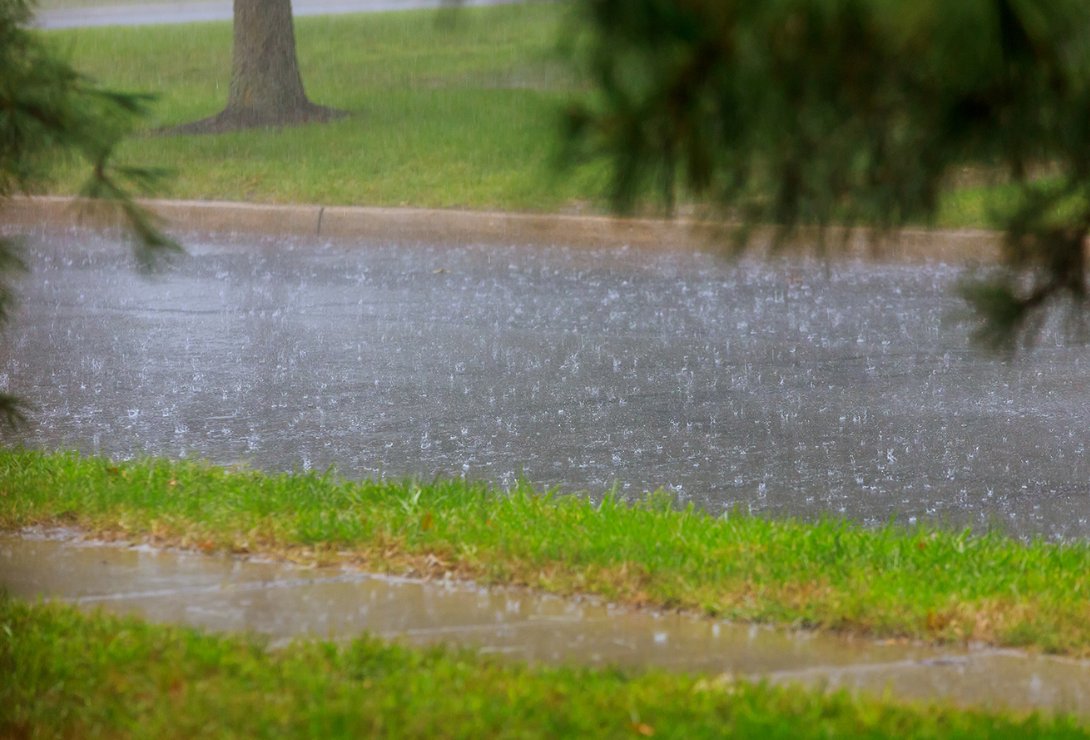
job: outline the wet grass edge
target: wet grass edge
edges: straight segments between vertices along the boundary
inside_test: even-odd
[[[350,565],[377,572],[472,579],[482,583],[524,586],[558,594],[594,594],[619,604],[699,612],[713,617],[894,639],[1014,646],[1083,657],[1090,655],[1090,543],[1021,542],[998,534],[890,525],[871,530],[837,518],[811,522],[743,515],[712,517],[691,506],[678,509],[668,495],[657,493],[631,503],[614,496],[564,496],[520,484],[507,491],[482,483],[449,478],[430,481],[348,481],[332,473],[277,474],[155,458],[120,463],[96,457],[15,449],[0,451],[0,529],[63,525],[77,527],[99,537],[183,547],[210,553],[264,554],[296,562]]]

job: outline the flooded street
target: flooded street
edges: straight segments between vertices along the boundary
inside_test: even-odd
[[[151,454],[279,470],[335,468],[346,477],[466,476],[508,485],[521,476],[537,484],[595,496],[614,486],[630,498],[660,486],[714,514],[738,508],[776,515],[845,516],[867,523],[930,521],[1054,537],[1090,536],[1090,403],[1090,354],[1047,335],[1032,354],[1004,362],[969,348],[966,328],[950,321],[962,307],[952,291],[961,269],[949,266],[837,264],[830,267],[761,263],[730,264],[705,254],[417,245],[186,240],[190,255],[171,270],[147,279],[134,274],[126,249],[101,237],[80,234],[32,240],[32,274],[20,281],[21,306],[0,353],[2,389],[30,398],[38,411],[19,441],[41,448],[70,448],[118,457]]]

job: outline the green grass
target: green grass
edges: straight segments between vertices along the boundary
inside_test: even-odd
[[[572,72],[556,50],[565,15],[560,5],[550,3],[461,10],[452,16],[429,11],[300,18],[296,20],[298,49],[304,82],[313,101],[349,112],[352,116],[329,124],[211,136],[141,137],[123,146],[122,160],[174,170],[176,176],[162,195],[177,198],[550,211],[598,198],[602,169],[586,168],[560,176],[554,166],[559,144],[559,112],[573,88]],[[77,29],[44,34],[76,67],[113,88],[161,94],[150,127],[170,126],[212,115],[224,106],[230,73],[231,29],[229,22],[179,26]],[[81,171],[71,165],[59,168],[57,191],[77,192]]]
[[[330,475],[275,475],[158,459],[120,464],[71,454],[7,451],[0,453],[0,528],[13,529],[38,524],[69,524],[104,535],[214,551],[267,553],[295,560],[325,563],[347,562],[378,571],[456,574],[489,583],[521,584],[562,594],[591,592],[619,602],[692,610],[722,617],[886,637],[909,637],[941,642],[975,640],[1082,656],[1090,655],[1090,543],[1024,543],[999,536],[890,526],[873,530],[834,520],[812,523],[741,516],[714,519],[694,509],[676,510],[660,495],[631,506],[608,496],[596,504],[583,497],[543,495],[523,486],[509,493],[455,479],[430,483],[345,481]]]
[[[560,111],[585,88],[557,43],[571,22],[563,2],[462,9],[451,15],[425,11],[296,18],[298,50],[305,85],[313,101],[350,112],[352,116],[328,124],[210,136],[138,137],[122,147],[122,161],[166,168],[176,175],[159,195],[173,198],[337,205],[408,206],[550,212],[608,212],[604,195],[608,172],[602,161],[560,171],[556,165],[561,144]],[[223,108],[230,78],[231,24],[224,22],[187,25],[63,30],[44,33],[78,69],[114,88],[160,94],[149,128],[177,125],[211,115]],[[991,222],[987,206],[998,192],[995,185],[962,184],[944,201],[935,225],[946,227],[988,226]],[[51,192],[77,193],[84,171],[72,163],[58,167]],[[640,210],[650,216],[661,212],[649,194]]]
[[[0,735],[7,737],[475,737],[829,737],[1085,737],[1087,728],[1072,717],[1017,716],[936,706],[903,706],[890,701],[654,672],[632,674],[611,670],[529,667],[444,649],[412,650],[364,638],[343,647],[322,642],[299,643],[270,653],[255,638],[210,636],[190,629],[149,625],[134,619],[82,614],[67,606],[26,604],[0,596]]]

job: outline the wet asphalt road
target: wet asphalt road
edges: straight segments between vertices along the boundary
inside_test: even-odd
[[[964,327],[950,321],[961,307],[951,290],[960,272],[948,266],[728,264],[708,255],[625,251],[266,241],[188,242],[190,256],[170,271],[151,278],[136,276],[124,247],[92,235],[39,239],[32,248],[33,272],[21,285],[22,306],[0,353],[0,385],[32,400],[39,409],[20,442],[124,457],[141,454],[193,457],[278,470],[335,468],[348,477],[464,475],[510,486],[517,478],[595,496],[612,487],[631,497],[662,485],[681,503],[691,502],[715,514],[738,508],[782,515],[845,516],[869,523],[932,521],[1056,537],[1090,535],[1089,352],[1046,337],[1034,354],[1006,362],[970,349]]]

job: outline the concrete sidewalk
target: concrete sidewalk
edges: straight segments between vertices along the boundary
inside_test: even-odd
[[[280,563],[86,541],[70,530],[0,534],[0,587],[17,598],[61,600],[83,608],[135,614],[151,621],[181,623],[215,631],[250,631],[266,636],[273,648],[299,637],[346,640],[365,632],[412,645],[441,643],[468,647],[514,659],[556,664],[611,665],[706,673],[726,691],[736,678],[859,691],[907,700],[936,701],[996,709],[1063,711],[1090,717],[1090,662],[1036,655],[1014,650],[932,646],[895,641],[880,641],[725,622],[691,615],[612,607],[596,599],[566,599],[514,588],[485,589],[471,583],[391,577],[341,569],[308,569]]]
[[[35,25],[44,29],[58,29],[82,27],[179,24],[200,22],[229,21],[233,16],[232,3],[228,0],[198,0],[186,2],[140,2],[43,10],[36,14]],[[445,0],[292,0],[294,17],[428,9],[443,7]],[[470,6],[509,4],[520,0],[462,0],[463,5]]]

